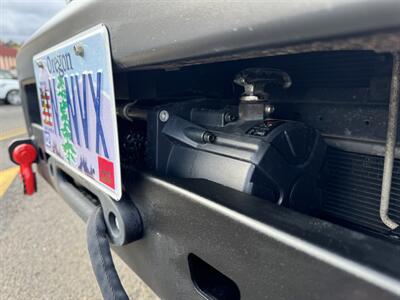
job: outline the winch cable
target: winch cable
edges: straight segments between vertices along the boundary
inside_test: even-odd
[[[92,266],[95,275],[104,300],[130,300],[123,287],[117,272],[111,255],[110,244],[108,237],[107,229],[104,218],[102,206],[99,206],[89,218],[87,225],[87,240],[89,253]]]

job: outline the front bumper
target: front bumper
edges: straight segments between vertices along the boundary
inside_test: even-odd
[[[400,267],[398,257],[400,247],[323,221],[305,216],[215,184],[193,184],[186,180],[184,189],[180,182],[168,182],[147,174],[132,172],[123,176],[126,192],[138,208],[143,218],[144,236],[141,240],[122,247],[115,247],[115,252],[163,299],[199,299],[203,297],[193,280],[189,264],[189,255],[194,254],[233,280],[238,287],[243,299],[342,299],[346,298],[369,299],[397,299],[400,295]],[[74,1],[59,15],[34,35],[19,53],[18,64],[25,115],[29,130],[38,148],[45,149],[39,120],[33,118],[35,108],[27,102],[36,100],[34,87],[32,61],[33,55],[102,21],[110,30],[112,53],[117,69],[173,67],[203,62],[239,58],[238,53],[245,55],[259,55],[268,49],[322,39],[360,34],[367,32],[398,29],[400,25],[398,1],[342,1],[327,2],[295,1],[274,5],[269,2],[252,2],[247,5],[240,3],[227,5],[220,1],[201,4],[197,1],[172,8],[169,2],[126,2],[114,3],[103,1]],[[96,205],[64,176],[65,170],[50,159],[44,158],[38,162],[39,171],[85,222]]]

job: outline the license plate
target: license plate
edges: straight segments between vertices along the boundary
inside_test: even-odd
[[[121,197],[121,176],[116,112],[110,49],[108,31],[104,25],[98,25],[45,51],[34,56],[33,61],[46,151],[71,170],[93,185],[118,201]]]

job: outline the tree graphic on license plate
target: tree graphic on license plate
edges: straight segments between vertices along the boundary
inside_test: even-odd
[[[60,109],[62,125],[61,131],[64,141],[62,146],[64,151],[65,157],[69,163],[75,162],[75,158],[76,154],[75,148],[72,142],[71,126],[69,118],[68,105],[66,94],[66,90],[64,80],[62,76],[57,76],[57,95],[60,100]]]

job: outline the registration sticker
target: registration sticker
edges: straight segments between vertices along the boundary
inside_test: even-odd
[[[116,111],[110,48],[108,32],[104,25],[98,25],[45,51],[34,56],[33,60],[46,152],[50,154],[72,171],[90,183],[116,200],[121,199],[121,175]]]

